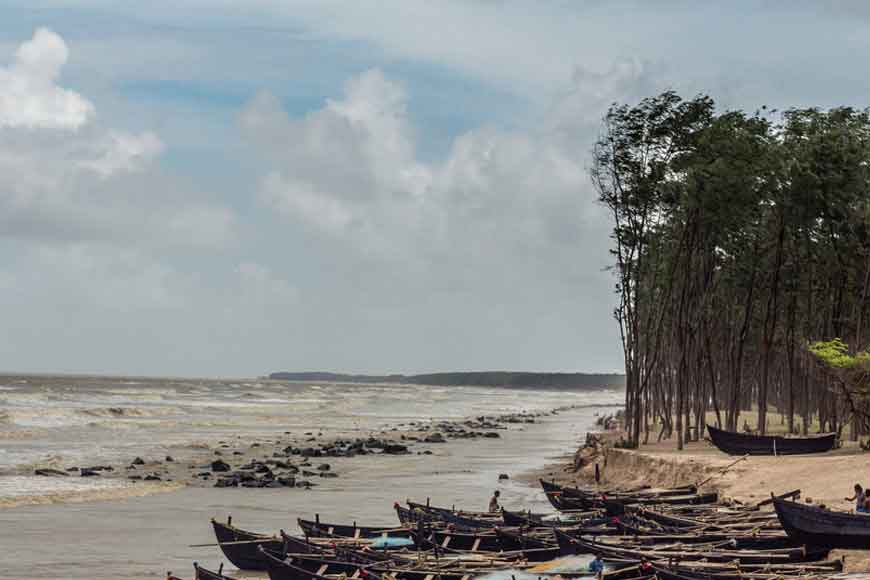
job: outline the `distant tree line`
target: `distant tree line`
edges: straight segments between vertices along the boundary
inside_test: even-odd
[[[621,388],[626,382],[623,374],[555,373],[493,371],[491,372],[450,372],[410,375],[397,374],[377,375],[344,374],[324,372],[278,372],[270,374],[269,378],[275,380],[374,383],[386,382],[429,385],[454,386],[534,387],[567,388],[599,388],[614,387]]]
[[[849,424],[853,438],[868,431],[866,397],[850,397],[848,389],[838,388],[830,365],[816,356],[809,344],[838,338],[852,354],[866,345],[868,332],[867,294],[870,281],[870,116],[867,111],[845,107],[823,110],[815,108],[768,111],[717,110],[711,97],[701,95],[687,101],[670,91],[631,106],[618,104],[609,109],[593,152],[591,176],[601,202],[612,218],[612,253],[618,303],[614,312],[621,334],[626,374],[626,418],[630,444],[675,435],[677,447],[702,437],[708,412],[722,429],[741,430],[741,414],[751,412],[760,433],[768,430],[768,412],[773,406],[784,413],[789,432],[840,431]]]

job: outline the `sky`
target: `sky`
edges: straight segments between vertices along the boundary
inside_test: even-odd
[[[96,0],[0,2],[0,371],[196,376],[255,376],[278,370],[323,370],[378,373],[461,370],[618,371],[622,364],[610,260],[610,224],[589,180],[590,151],[607,108],[672,89],[687,97],[709,93],[722,108],[870,106],[870,10],[864,2],[778,2],[422,0],[190,0],[135,2]]]

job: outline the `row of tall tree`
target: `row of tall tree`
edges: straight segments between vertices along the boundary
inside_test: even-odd
[[[630,445],[675,434],[677,447],[702,437],[708,412],[718,426],[734,431],[751,427],[766,433],[770,410],[780,411],[789,432],[840,431],[848,425],[853,438],[867,431],[865,402],[831,386],[831,378],[807,346],[812,342],[839,338],[854,348],[862,348],[870,334],[867,301],[870,278],[870,113],[850,108],[744,112],[718,109],[708,95],[686,100],[670,91],[633,105],[614,105],[608,112],[594,150],[591,175],[600,200],[613,218],[612,246],[618,303],[614,313],[621,332],[626,374],[626,414]]]

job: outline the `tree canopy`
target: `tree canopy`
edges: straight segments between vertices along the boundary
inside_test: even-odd
[[[603,119],[601,134],[593,149],[591,176],[600,200],[612,218],[613,264],[618,302],[614,314],[621,331],[626,371],[626,407],[631,443],[648,439],[652,425],[659,425],[659,437],[676,434],[677,446],[702,436],[707,413],[712,411],[719,426],[736,431],[742,413],[753,412],[759,432],[767,431],[768,410],[774,406],[786,415],[788,431],[838,430],[851,422],[855,437],[862,432],[860,421],[851,420],[866,407],[863,400],[848,401],[842,392],[830,389],[832,377],[810,343],[825,353],[843,351],[831,361],[868,361],[862,352],[867,317],[866,299],[870,274],[870,112],[853,108],[740,111],[717,109],[712,98],[703,94],[687,100],[670,91],[632,105],[614,104]],[[839,337],[846,342],[820,346]]]

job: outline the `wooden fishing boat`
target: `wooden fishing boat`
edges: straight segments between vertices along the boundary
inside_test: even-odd
[[[410,509],[418,509],[427,512],[437,512],[450,515],[455,515],[472,519],[477,521],[486,520],[490,520],[497,521],[501,519],[500,512],[481,512],[477,511],[456,509],[456,507],[448,508],[433,506],[428,503],[424,504],[407,500],[407,504]]]
[[[665,547],[658,549],[637,546],[629,547],[610,545],[581,538],[574,538],[570,544],[576,547],[577,553],[599,553],[606,556],[628,559],[635,558],[639,560],[646,558],[652,561],[666,561],[670,560],[716,562],[722,563],[738,562],[742,565],[749,564],[781,564],[801,562],[816,562],[826,558],[830,550],[826,548],[802,546],[798,548],[792,548],[777,550],[733,550],[703,548],[694,550],[687,546],[679,547]]]
[[[422,533],[414,529],[411,533],[418,549],[446,549],[473,552],[497,552],[503,549],[499,538],[494,532],[475,533],[441,530],[428,530]]]
[[[622,515],[625,511],[626,505],[688,505],[713,504],[718,501],[718,495],[715,491],[710,493],[684,495],[680,496],[644,497],[609,496],[603,495],[600,500],[600,504],[605,508],[607,514],[613,516]]]
[[[283,550],[283,541],[273,536],[245,531],[233,526],[230,517],[226,524],[212,519],[211,521],[218,544],[227,559],[237,568],[245,570],[266,570],[265,564],[260,557],[259,547],[279,552]]]
[[[281,529],[280,534],[283,544],[282,552],[286,554],[323,554],[334,550],[329,547],[301,538],[294,537],[287,534]]]
[[[343,561],[330,556],[320,557],[313,555],[300,556],[296,555],[286,555],[263,549],[261,553],[261,558],[266,565],[270,578],[275,578],[275,571],[279,570],[279,577],[288,579],[295,577],[302,580],[309,575],[313,575],[325,577],[342,575],[349,577],[358,578],[361,570],[365,569],[369,564]]]
[[[555,517],[550,516],[545,519],[542,515],[529,512],[516,512],[507,510],[503,510],[501,513],[504,524],[510,527],[575,527],[579,525],[586,526],[594,526],[601,525],[609,521],[609,518],[605,518],[599,510],[593,510],[582,512],[575,512],[567,515],[561,514],[565,517]]]
[[[697,533],[659,533],[653,530],[640,528],[633,524],[627,523],[619,519],[614,524],[623,536],[629,536],[632,542],[642,545],[651,545],[665,543],[672,543],[693,544],[709,542],[718,542],[724,544],[729,544],[736,549],[779,549],[799,546],[797,541],[781,531],[771,532],[736,534],[720,531]]]
[[[697,486],[691,484],[669,488],[653,488],[649,486],[627,489],[603,489],[587,487],[581,488],[561,485],[541,479],[539,481],[545,493],[559,493],[568,497],[595,497],[604,494],[612,496],[653,497],[683,496],[697,493]]]
[[[401,525],[411,525],[420,522],[439,525],[452,525],[455,529],[470,530],[485,530],[501,523],[501,519],[468,516],[438,508],[428,508],[419,504],[408,504],[412,507],[405,508],[397,503],[393,505]]]
[[[852,513],[833,511],[816,506],[803,504],[793,501],[774,499],[774,506],[780,522],[787,534],[800,542],[832,548],[854,548],[865,549],[870,547],[870,514]]]
[[[306,537],[337,537],[361,539],[366,538],[391,537],[408,537],[408,527],[373,526],[358,526],[355,522],[351,525],[327,523],[320,522],[319,517],[314,521],[298,518],[297,522]]]
[[[785,455],[819,453],[830,451],[836,444],[836,432],[809,437],[788,437],[764,435],[756,435],[732,432],[723,430],[707,425],[712,443],[723,452],[732,455]]]
[[[763,571],[757,571],[753,572],[742,569],[729,571],[717,571],[688,568],[680,565],[668,566],[657,564],[651,564],[652,569],[655,570],[655,577],[659,580],[781,580],[790,576],[798,577],[802,580],[808,580],[813,577],[820,578],[825,578],[831,573],[827,571],[821,573],[817,571],[813,572],[797,570],[789,572],[788,576],[782,573]]]
[[[544,537],[534,536],[518,531],[496,528],[494,532],[503,550],[507,551],[514,550],[545,549],[557,549],[556,555],[558,555],[558,548],[553,536],[549,534]]]
[[[233,577],[222,575],[223,568],[223,564],[220,565],[218,572],[211,571],[199,566],[197,562],[193,563],[195,571],[195,580],[235,580]]]
[[[269,576],[271,580],[336,580],[340,578],[355,579],[380,580],[387,575],[396,580],[470,580],[476,575],[474,571],[464,570],[410,568],[382,565],[378,567],[362,566],[339,562],[329,562],[315,570],[300,566],[300,561],[294,558],[283,558],[279,555],[263,549],[262,556],[268,567]]]

